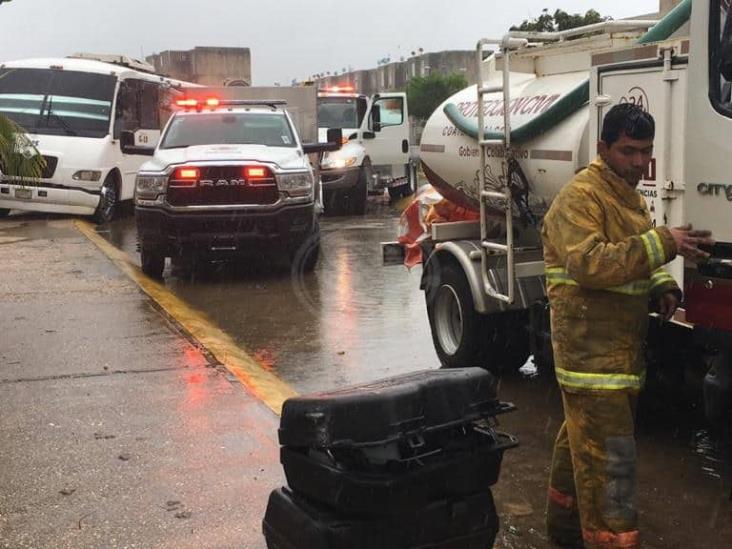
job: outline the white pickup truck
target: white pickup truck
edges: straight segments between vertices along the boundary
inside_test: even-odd
[[[143,272],[153,277],[162,278],[166,257],[185,260],[228,257],[263,253],[284,255],[294,268],[304,271],[312,270],[318,258],[319,246],[319,231],[315,178],[308,154],[332,150],[340,146],[342,135],[337,129],[327,133],[331,143],[303,144],[294,121],[282,100],[203,99],[183,98],[177,101],[179,109],[170,119],[150,161],[144,164],[137,175],[135,193],[135,211]]]

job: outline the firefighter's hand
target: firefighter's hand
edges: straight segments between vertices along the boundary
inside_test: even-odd
[[[715,243],[710,230],[693,230],[691,223],[683,226],[672,228],[670,230],[675,242],[678,254],[693,261],[706,259],[711,255],[698,247],[701,245],[711,246]]]
[[[659,314],[666,320],[670,320],[673,316],[679,304],[678,296],[675,291],[668,291],[658,297],[657,305]]]

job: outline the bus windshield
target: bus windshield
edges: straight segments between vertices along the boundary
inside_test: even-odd
[[[109,133],[111,111],[116,82],[116,78],[111,75],[54,69],[4,68],[0,70],[0,113],[14,121],[27,132],[33,134],[64,135],[101,138]]]

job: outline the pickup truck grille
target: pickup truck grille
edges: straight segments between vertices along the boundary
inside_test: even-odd
[[[273,204],[278,200],[279,194],[274,176],[268,168],[264,168],[264,176],[256,177],[249,177],[246,170],[247,166],[206,166],[204,167],[185,167],[179,168],[172,173],[169,179],[167,198],[168,203],[174,206],[225,205],[252,205]],[[184,179],[181,175],[181,170],[197,170],[196,177]]]

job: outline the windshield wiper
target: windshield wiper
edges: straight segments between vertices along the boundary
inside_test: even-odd
[[[47,126],[52,116],[58,122],[68,135],[77,136],[78,134],[68,123],[68,122],[58,115],[52,112],[52,96],[49,96],[47,108],[48,108],[46,119]]]

